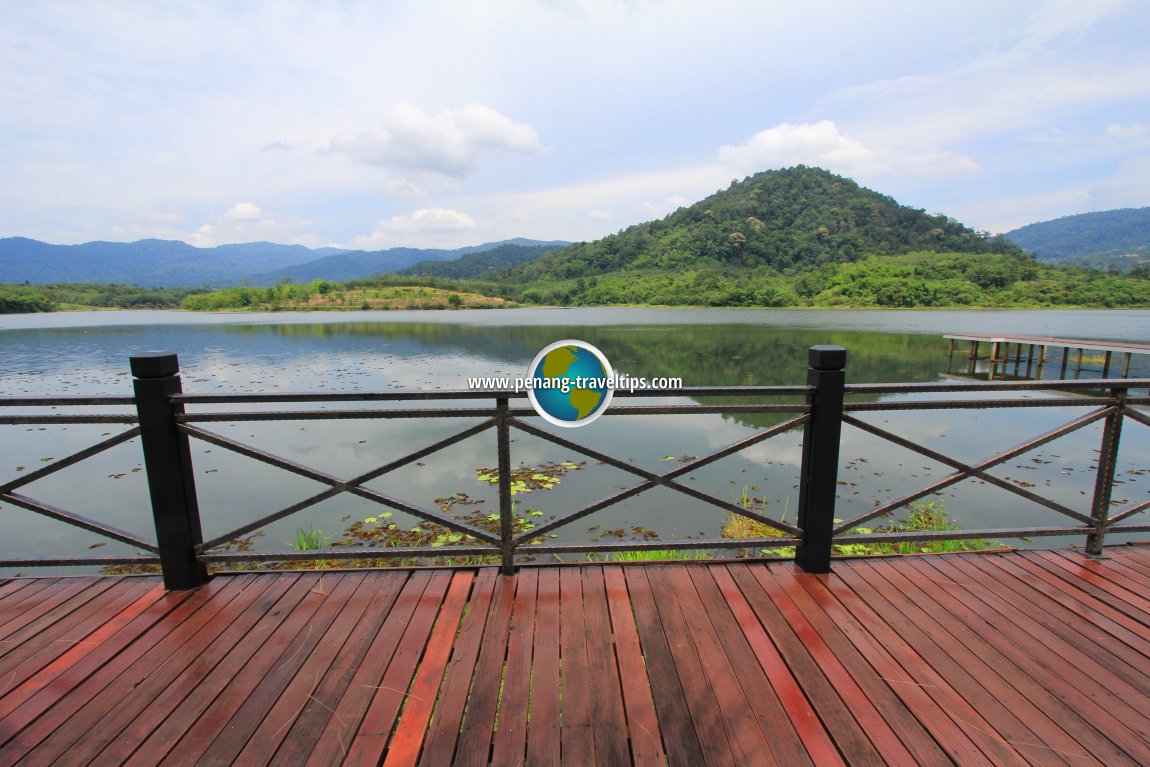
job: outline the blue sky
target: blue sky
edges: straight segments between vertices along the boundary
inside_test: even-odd
[[[515,237],[590,240],[665,214],[757,171],[803,163],[826,167],[908,204],[994,233],[1072,213],[1150,204],[1150,4],[1141,0],[790,1],[552,0],[341,2],[203,2],[0,0],[0,234],[62,243],[159,237],[205,246],[257,240],[376,249],[395,246],[452,247]]]

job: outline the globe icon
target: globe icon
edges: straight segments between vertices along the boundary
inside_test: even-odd
[[[541,351],[532,363],[528,373],[534,383],[528,392],[529,398],[538,413],[546,420],[553,424],[566,427],[582,426],[596,419],[606,408],[611,400],[612,389],[608,382],[613,376],[612,368],[601,351],[586,342],[574,340],[563,340],[550,345]]]

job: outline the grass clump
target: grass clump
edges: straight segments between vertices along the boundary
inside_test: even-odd
[[[832,553],[839,556],[896,555],[931,553],[945,553],[1008,548],[995,539],[973,538],[955,538],[923,541],[900,541],[894,542],[878,541],[871,543],[858,542],[833,544]],[[912,533],[957,531],[961,529],[940,499],[908,504],[906,517],[876,528],[856,527],[851,532],[864,535],[875,533]],[[748,539],[784,537],[784,533],[773,527],[731,512],[722,529],[722,537],[733,539]],[[794,557],[794,546],[787,546],[759,551],[761,556],[789,558]],[[738,503],[745,508],[762,513],[761,506],[744,491],[744,496]]]

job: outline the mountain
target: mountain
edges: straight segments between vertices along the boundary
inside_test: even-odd
[[[778,271],[813,267],[826,263],[854,261],[868,254],[896,254],[918,251],[996,252],[1021,255],[1021,250],[1011,243],[976,232],[945,215],[931,215],[822,169],[801,166],[757,173],[689,207],[682,208],[660,220],[639,224],[594,242],[576,244],[515,270],[514,281],[576,278],[625,271],[672,272],[703,267],[734,269],[763,267]]]
[[[515,245],[519,247],[545,247],[557,244],[519,238],[512,240],[494,242],[448,250],[407,248],[400,247],[379,251],[348,251],[264,273],[247,275],[247,281],[256,286],[266,286],[286,278],[298,283],[322,279],[335,282],[363,279],[383,273],[397,272],[418,263],[447,262],[494,250],[506,245]],[[561,241],[559,245],[570,244]]]
[[[557,242],[539,245],[504,244],[489,250],[467,254],[453,260],[439,261],[434,260],[422,261],[399,270],[397,274],[407,276],[434,276],[455,279],[482,279],[493,276],[512,268],[536,260],[548,252],[570,244],[566,242]]]
[[[1150,262],[1150,207],[1134,209],[1122,209],[1066,216],[1049,221],[1034,223],[1006,233],[1005,237],[1040,259],[1066,263],[1077,263],[1102,268],[1113,266],[1125,271],[1143,262]]]
[[[0,238],[0,283],[114,283],[172,287],[228,284],[241,281],[248,274],[283,268],[332,254],[336,249],[310,249],[300,245],[282,245],[266,242],[226,245],[209,248],[198,248],[183,242],[153,239],[127,243],[111,242],[92,242],[79,245],[56,245],[25,238]]]
[[[77,245],[56,245],[22,237],[0,238],[0,283],[67,283],[134,284],[143,286],[186,287],[235,285],[246,282],[256,286],[267,286],[286,278],[296,282],[308,282],[318,279],[341,281],[364,278],[384,272],[392,272],[421,261],[455,259],[509,245],[530,248],[570,244],[517,239],[447,250],[396,248],[380,251],[348,251],[336,248],[310,249],[300,245],[284,245],[267,242],[223,245],[210,248],[198,248],[183,242],[153,239],[130,242],[93,242]]]

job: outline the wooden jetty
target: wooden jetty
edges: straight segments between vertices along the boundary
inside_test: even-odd
[[[806,574],[789,561],[523,567],[513,576],[494,568],[349,570],[218,575],[194,591],[165,591],[159,576],[10,578],[0,584],[0,764],[365,765],[962,765],[1147,765],[1150,759],[1150,548],[1109,547],[1103,560],[1064,550],[840,560],[829,575]]]
[[[1089,352],[1102,355],[1101,378],[1110,378],[1113,354],[1122,355],[1121,378],[1129,377],[1133,355],[1150,355],[1150,344],[1024,335],[962,334],[945,334],[943,338],[950,341],[948,360],[952,362],[956,352],[957,341],[969,342],[967,357],[969,374],[973,375],[979,356],[980,347],[984,344],[989,345],[990,351],[987,357],[990,379],[999,378],[999,369],[1004,374],[1011,361],[1011,344],[1014,348],[1013,362],[1016,374],[1030,377],[1033,370],[1035,378],[1041,379],[1052,349],[1061,351],[1058,379],[1066,379],[1072,354],[1077,352],[1073,368],[1073,378],[1078,380],[1083,368],[1084,355]],[[1025,374],[1020,373],[1025,348]]]

